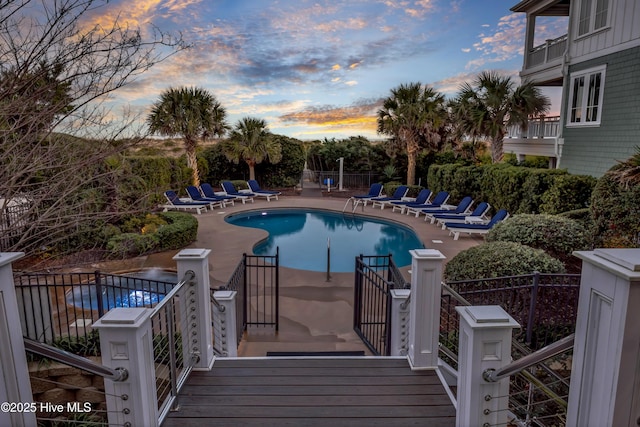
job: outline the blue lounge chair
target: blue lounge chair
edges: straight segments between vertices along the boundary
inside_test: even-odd
[[[201,211],[206,211],[208,206],[210,206],[210,202],[201,202],[187,201],[181,200],[175,192],[171,190],[167,190],[164,194],[169,204],[159,205],[165,213],[169,210],[196,210],[197,214],[201,214]]]
[[[248,201],[254,202],[254,198],[255,194],[248,192],[239,192],[231,181],[222,181],[221,184],[222,188],[226,195],[235,197],[237,200],[241,200],[244,205]]]
[[[449,212],[436,214],[432,215],[432,223],[436,222],[438,226],[442,226],[442,229],[445,229],[444,223],[449,222],[465,223],[466,217],[471,217],[473,222],[480,223],[480,221],[489,222],[489,218],[485,216],[488,212],[491,206],[486,202],[480,202],[473,211],[467,214],[456,214]]]
[[[213,198],[220,198],[224,200],[226,205],[230,204],[233,206],[236,199],[234,196],[230,196],[222,194],[216,194],[216,193],[211,185],[207,183],[200,183],[200,190],[204,197]]]
[[[432,194],[432,191],[428,189],[421,189],[415,200],[409,201],[392,201],[391,204],[393,207],[392,211],[399,209],[401,213],[404,213],[405,209],[413,207],[417,207],[425,205],[429,203],[429,200]]]
[[[508,218],[510,214],[505,209],[501,209],[493,216],[489,222],[485,224],[479,223],[458,223],[446,222],[445,227],[449,230],[450,234],[454,234],[454,240],[458,240],[460,233],[477,234],[487,234],[495,224]]]
[[[407,208],[407,215],[414,214],[417,218],[426,209],[444,209],[443,205],[447,202],[451,195],[446,191],[440,191],[436,195],[431,203],[428,203],[418,207],[413,207]]]
[[[362,195],[353,195],[350,199],[355,205],[357,201],[358,202],[362,202],[365,207],[367,203],[370,199],[381,197],[383,186],[381,183],[375,183],[371,185],[368,194]]]
[[[212,197],[207,197],[202,195],[199,189],[195,186],[187,186],[186,190],[191,200],[199,202],[210,202],[211,208],[218,207],[226,207],[226,203],[227,199],[223,197],[218,196]]]
[[[384,209],[385,205],[389,204],[393,201],[401,201],[403,197],[405,197],[408,191],[408,186],[404,185],[400,185],[394,192],[392,196],[388,197],[378,197],[370,199],[373,203],[373,207],[380,206],[382,211]]]
[[[471,207],[473,203],[473,199],[469,196],[465,196],[453,210],[449,209],[441,208],[440,209],[436,208],[431,209],[429,208],[421,210],[424,215],[425,213],[425,221],[430,220],[433,224],[433,215],[438,214],[442,214],[446,213],[466,215],[471,211]]]
[[[281,192],[275,191],[265,190],[261,189],[257,181],[255,180],[248,180],[247,183],[251,191],[257,196],[261,197],[265,197],[268,202],[273,196],[277,200]]]

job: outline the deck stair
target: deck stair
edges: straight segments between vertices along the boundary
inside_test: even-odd
[[[415,425],[430,427],[455,425],[455,409],[435,370],[411,370],[406,358],[358,357],[269,357],[256,358],[217,359],[211,372],[192,372],[179,397],[180,411],[170,413],[162,427],[217,426],[333,426],[392,426]]]

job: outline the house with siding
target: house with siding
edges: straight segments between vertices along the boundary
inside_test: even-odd
[[[519,158],[527,154],[548,156],[552,167],[565,168],[571,173],[586,174],[599,177],[618,161],[628,159],[640,144],[640,2],[632,0],[524,0],[510,9],[515,13],[526,13],[526,32],[523,67],[520,74],[523,81],[532,81],[538,86],[557,86],[562,88],[560,116],[537,119],[525,130],[511,129],[505,143],[505,153],[515,153]],[[566,27],[566,34],[538,45],[534,43],[546,29],[552,19]]]

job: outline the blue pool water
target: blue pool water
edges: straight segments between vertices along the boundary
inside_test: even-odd
[[[325,272],[327,267],[327,251],[328,239],[331,249],[331,272],[354,272],[355,258],[359,255],[387,255],[391,253],[396,266],[405,266],[411,264],[411,257],[408,251],[425,247],[410,228],[387,221],[321,210],[296,210],[274,209],[271,210],[243,212],[226,217],[226,221],[234,225],[264,229],[269,232],[269,238],[254,247],[254,255],[274,255],[278,246],[280,251],[280,265],[295,269]]]
[[[99,292],[95,283],[85,283],[74,286],[66,295],[67,303],[83,309],[97,310],[101,304],[105,312],[113,308],[122,307],[146,307],[151,306],[161,301],[177,282],[177,273],[160,269],[150,269],[126,273],[122,276],[114,275],[102,275]]]

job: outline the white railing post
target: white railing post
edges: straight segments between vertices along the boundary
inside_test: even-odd
[[[19,313],[13,278],[12,262],[24,257],[24,253],[18,252],[11,253],[0,253],[0,404],[20,404],[33,402],[33,398],[30,381]],[[16,407],[6,409],[0,410],[0,425],[23,426],[31,426],[37,424],[34,411],[26,410],[20,410]]]
[[[409,251],[412,257],[411,297],[410,302],[410,318],[408,336],[408,358],[412,369],[427,368],[436,368],[438,364],[439,333],[443,261],[445,257],[440,251],[433,249],[418,249]]]
[[[237,315],[236,308],[236,303],[237,291],[216,291],[213,296],[217,303],[213,308],[215,314],[213,318],[214,341],[219,351],[226,357],[237,357],[237,336],[236,319]]]
[[[496,382],[490,383],[483,380],[483,372],[487,369],[498,369],[509,364],[511,360],[512,329],[521,326],[499,306],[466,306],[456,308],[460,316],[460,325],[458,358],[457,407],[456,426],[459,427],[508,424],[508,410],[509,377]]]
[[[392,302],[391,315],[391,341],[390,346],[391,356],[406,356],[408,348],[409,311],[409,301],[411,291],[407,289],[391,289]]]
[[[213,341],[213,335],[211,323],[211,319],[210,298],[211,298],[208,257],[211,251],[208,249],[184,249],[173,257],[177,264],[178,278],[181,279],[187,271],[194,271],[197,283],[195,301],[195,312],[189,313],[187,320],[193,326],[188,328],[192,335],[189,336],[189,345],[192,351],[199,353],[199,360],[194,364],[193,369],[198,370],[210,370],[214,362]]]
[[[640,378],[638,374],[640,331],[640,318],[637,311],[640,306],[640,249],[597,249],[593,251],[573,253],[583,260],[579,305],[574,344],[572,372],[567,414],[567,426],[573,427],[592,426],[624,426],[637,425],[640,409]]]
[[[93,324],[93,328],[99,329],[102,362],[106,367],[127,369],[129,375],[127,381],[117,382],[105,379],[105,393],[107,402],[108,418],[109,425],[152,426],[159,426],[159,416],[157,398],[153,348],[153,343],[150,317],[151,309],[145,308],[114,308]]]

